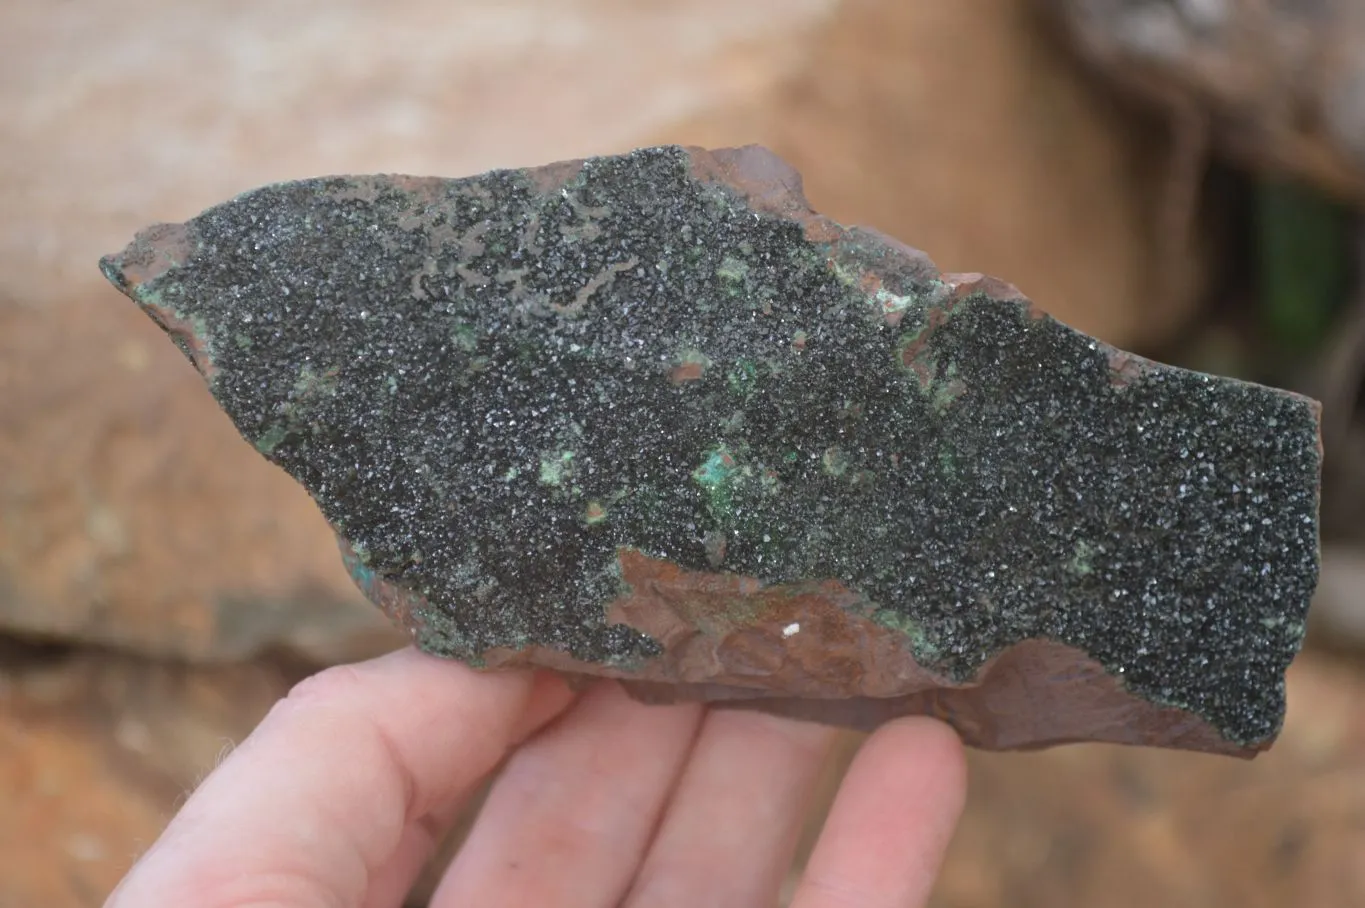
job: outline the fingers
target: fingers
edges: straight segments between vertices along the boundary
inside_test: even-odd
[[[898,720],[881,728],[867,740],[848,772],[791,905],[796,908],[906,908],[925,905],[965,799],[966,773],[962,745],[951,729],[936,720],[913,718]]]
[[[387,863],[371,881],[366,908],[390,908],[404,903],[415,881],[428,861],[445,840],[453,824],[466,805],[466,798],[461,796],[447,799],[423,817],[410,818],[399,845]],[[533,688],[527,699],[527,706],[513,727],[509,744],[518,744],[565,710],[573,695],[560,677],[543,671],[534,676]]]
[[[675,781],[690,752],[702,712],[697,705],[649,706],[631,701],[616,683],[605,683],[585,693],[573,710],[519,750],[509,761],[488,796],[474,829],[432,899],[433,908],[551,905],[563,908],[617,904],[631,881]]]
[[[719,908],[773,904],[790,864],[812,789],[835,732],[827,727],[750,712],[719,710],[709,714],[654,842],[625,904],[642,908],[707,905]]]
[[[401,893],[430,847],[442,820],[452,815],[472,786],[495,765],[518,736],[529,733],[527,715],[545,720],[572,700],[561,681],[525,673],[478,673],[466,667],[408,649],[361,664],[330,669],[301,683],[271,711],[254,733],[201,785],[163,835],[111,897],[109,906],[222,906],[260,903],[296,908],[364,904],[370,884]]]

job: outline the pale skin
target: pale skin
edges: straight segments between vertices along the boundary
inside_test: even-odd
[[[357,665],[329,669],[299,684],[196,790],[165,831],[112,894],[106,908],[158,908],[162,906],[308,908],[399,906],[423,864],[477,786],[498,766],[503,767],[470,834],[436,890],[433,908],[552,905],[562,908],[597,906],[773,906],[789,867],[813,785],[834,733],[826,727],[742,711],[708,710],[697,705],[645,706],[630,700],[615,683],[601,683],[576,694],[548,673],[482,673],[408,649]],[[844,781],[791,904],[797,908],[905,908],[924,905],[964,801],[966,773],[961,743],[947,725],[913,717],[888,723],[866,740]]]

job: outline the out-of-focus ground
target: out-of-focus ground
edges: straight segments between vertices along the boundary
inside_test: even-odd
[[[483,0],[390,2],[111,0],[100,5],[13,0],[0,6],[0,560],[0,906],[96,906],[201,777],[304,672],[401,643],[348,583],[329,532],[303,492],[239,440],[188,364],[151,323],[105,284],[94,263],[153,220],[181,220],[237,192],[269,181],[327,173],[384,171],[458,175],[672,141],[718,146],[762,141],[799,167],[814,206],[842,221],[872,225],[928,251],[944,269],[992,272],[1014,283],[1061,320],[1117,344],[1235,364],[1209,316],[1245,291],[1226,279],[1238,218],[1192,205],[1185,242],[1168,241],[1190,171],[1159,112],[1120,95],[1068,53],[1028,0],[905,3],[901,0]],[[973,754],[971,800],[935,896],[936,905],[1344,905],[1365,903],[1365,676],[1355,650],[1365,637],[1364,519],[1341,518],[1323,594],[1356,632],[1329,627],[1290,672],[1290,713],[1281,743],[1253,763],[1175,753],[1081,745],[1035,754]]]

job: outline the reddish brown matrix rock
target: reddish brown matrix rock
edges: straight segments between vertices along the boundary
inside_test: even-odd
[[[764,149],[659,149],[460,179],[371,176],[322,178],[259,188],[180,225],[151,227],[102,268],[179,343],[245,438],[308,489],[341,537],[356,582],[427,650],[491,668],[526,664],[622,679],[641,698],[699,698],[865,728],[908,712],[940,715],[977,746],[1013,749],[1087,739],[1251,754],[1271,743],[1283,720],[1284,670],[1298,649],[1317,572],[1317,404],[1290,393],[1161,366],[1112,349],[1051,319],[1005,283],[978,275],[940,275],[924,254],[866,230],[842,227],[810,211],[795,173]]]

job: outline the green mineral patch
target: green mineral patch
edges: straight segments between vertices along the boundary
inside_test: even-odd
[[[957,368],[956,363],[951,362],[943,369],[935,368],[933,377],[929,388],[931,405],[940,416],[944,415],[950,406],[962,396],[967,390],[966,384],[957,377]]]
[[[566,450],[542,455],[540,462],[539,475],[539,482],[544,485],[554,487],[561,487],[572,471],[575,452]]]
[[[933,663],[940,656],[940,649],[929,637],[920,623],[901,613],[890,609],[877,609],[871,616],[873,621],[885,627],[899,632],[905,636],[910,644],[912,653],[919,664],[926,665]]]
[[[457,348],[465,352],[470,353],[477,349],[478,335],[476,328],[467,322],[458,321],[451,330],[451,340]]]
[[[738,289],[742,289],[750,270],[749,265],[744,261],[731,255],[726,255],[717,269],[717,275],[724,283],[732,285],[739,285]]]
[[[721,519],[729,515],[734,493],[734,484],[741,469],[727,445],[721,444],[711,450],[703,462],[692,472],[692,477],[702,488],[706,496],[708,507],[714,517]]]
[[[958,466],[956,454],[951,447],[945,444],[938,453],[939,468],[942,475],[946,478],[956,478],[958,471]]]
[[[842,477],[848,470],[849,462],[846,454],[838,446],[828,448],[823,454],[821,461],[824,472],[833,477]]]
[[[256,449],[263,454],[269,454],[284,441],[290,430],[286,425],[276,424],[266,430],[255,442]]]
[[[711,452],[706,459],[693,474],[694,479],[705,487],[710,488],[720,486],[732,476],[736,468],[736,463],[732,455],[726,446],[722,445]]]
[[[1079,576],[1085,576],[1091,574],[1093,570],[1093,562],[1094,548],[1084,540],[1078,540],[1075,545],[1073,556],[1067,566],[1069,571]]]
[[[319,372],[310,364],[304,364],[301,369],[292,391],[292,399],[299,400],[335,393],[337,377],[339,373],[339,369],[332,367]]]
[[[759,376],[759,370],[757,364],[752,360],[745,358],[736,359],[734,366],[727,374],[726,378],[728,387],[732,393],[740,397],[747,398],[755,392]]]

